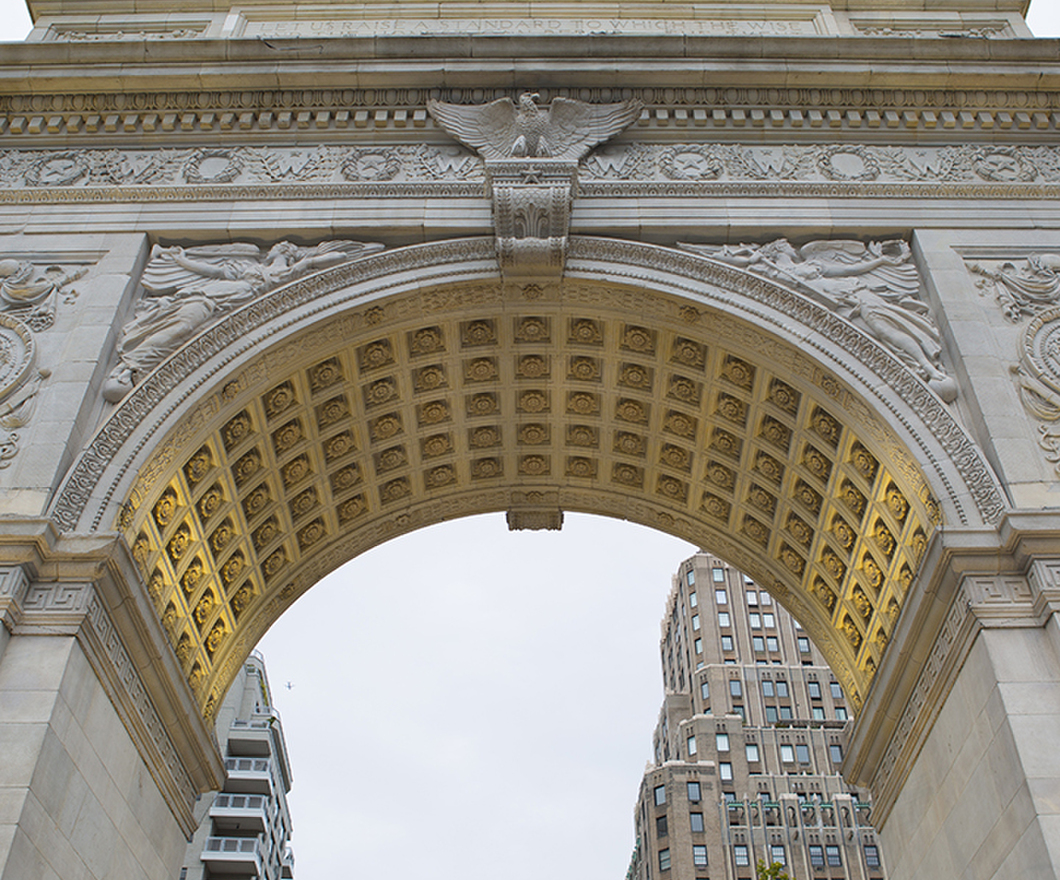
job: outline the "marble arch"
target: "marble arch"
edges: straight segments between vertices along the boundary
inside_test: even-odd
[[[208,722],[216,696],[257,635],[322,574],[386,537],[462,513],[504,509],[514,528],[556,527],[565,508],[621,516],[706,544],[752,572],[805,620],[859,706],[842,772],[871,790],[892,878],[1060,876],[1057,746],[1060,610],[1060,202],[1060,66],[1055,43],[1029,39],[1025,0],[757,0],[746,5],[620,0],[605,7],[545,2],[473,4],[186,0],[178,12],[158,0],[29,0],[35,31],[0,61],[0,876],[167,878],[176,874],[198,793],[215,787],[223,767]],[[125,344],[156,244],[276,253],[276,274],[226,276],[231,311],[184,316],[178,345],[130,360]],[[882,262],[910,261],[886,284],[829,293],[821,247],[838,263],[871,245]],[[70,820],[69,798],[82,797],[99,830],[89,840]],[[331,245],[385,243],[386,248],[332,265]],[[322,259],[295,280],[279,271],[302,263],[301,248]]]
[[[455,240],[405,248],[359,259],[284,287],[211,326],[139,383],[85,448],[51,507],[55,520],[70,530],[120,529],[205,718],[209,717],[247,653],[286,607],[326,573],[379,542],[446,518],[506,509],[512,528],[559,528],[564,509],[620,516],[715,549],[754,575],[803,620],[860,708],[934,530],[947,523],[972,527],[997,521],[1004,502],[992,470],[938,398],[888,349],[798,292],[713,260],[664,248],[606,239],[574,239],[564,279],[542,285],[504,282],[497,274],[491,239]]]

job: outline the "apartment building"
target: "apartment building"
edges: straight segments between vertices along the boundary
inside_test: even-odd
[[[753,880],[757,862],[780,863],[794,880],[885,880],[883,856],[872,825],[869,793],[849,787],[841,777],[845,727],[851,714],[842,690],[823,657],[795,619],[753,580],[708,553],[699,553],[679,566],[667,602],[660,643],[665,696],[653,737],[653,755],[642,780],[635,815],[636,843],[626,880]]]
[[[223,791],[203,795],[199,801],[200,825],[188,847],[179,880],[206,880],[222,876],[226,880],[292,880],[295,859],[290,844],[292,826],[286,798],[293,782],[280,717],[273,704],[263,657],[256,651],[249,656],[218,711],[215,730],[225,758],[226,776]]]

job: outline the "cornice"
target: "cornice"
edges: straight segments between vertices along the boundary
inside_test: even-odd
[[[0,81],[3,91],[51,92],[94,82],[111,91],[117,81],[126,90],[169,88],[251,88],[269,83],[284,88],[371,86],[406,87],[427,81],[460,87],[479,85],[496,73],[517,88],[547,85],[559,73],[584,85],[626,84],[633,78],[654,84],[816,86],[839,82],[849,86],[872,87],[882,82],[929,88],[953,87],[1030,89],[1055,87],[1060,81],[1060,42],[1052,40],[813,36],[590,35],[527,35],[456,34],[317,38],[222,39],[67,42],[32,42],[5,45]]]

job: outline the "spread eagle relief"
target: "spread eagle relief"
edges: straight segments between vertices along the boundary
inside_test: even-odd
[[[453,137],[476,151],[486,160],[545,158],[577,161],[595,146],[611,138],[638,118],[642,109],[641,101],[632,100],[598,105],[556,96],[546,107],[537,104],[539,93],[522,93],[517,103],[506,97],[483,105],[461,105],[433,100],[428,103],[428,111],[444,130]]]

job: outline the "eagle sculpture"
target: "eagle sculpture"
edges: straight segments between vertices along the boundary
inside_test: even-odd
[[[517,104],[507,97],[482,105],[462,105],[432,100],[428,102],[428,112],[448,134],[478,152],[486,161],[519,158],[548,158],[578,161],[591,149],[619,132],[639,117],[642,107],[641,101],[631,100],[617,103],[593,104],[556,96],[546,108],[536,103],[540,96],[536,93],[523,93]]]

